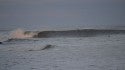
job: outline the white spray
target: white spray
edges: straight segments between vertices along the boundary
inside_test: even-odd
[[[12,38],[17,38],[15,39],[19,38],[18,39],[30,38],[34,36],[36,34],[32,32],[26,34],[24,30],[22,29],[17,29],[13,31],[11,31],[10,36]]]

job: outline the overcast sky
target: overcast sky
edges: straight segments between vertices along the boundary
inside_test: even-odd
[[[114,27],[121,26],[125,26],[125,1],[123,0],[0,0],[0,29],[15,28],[35,29],[44,29],[63,28],[84,28],[98,26],[98,27],[107,26],[116,26]]]

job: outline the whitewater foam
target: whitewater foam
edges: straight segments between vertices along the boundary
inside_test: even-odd
[[[33,32],[26,32],[25,30],[21,29],[17,29],[15,30],[10,32],[10,38],[19,39],[27,38],[31,38],[36,34]]]
[[[36,33],[32,31],[26,31],[22,29],[18,28],[19,29],[16,29],[12,31],[0,31],[0,42],[2,42],[15,39],[22,39],[33,38],[34,35],[36,35]]]

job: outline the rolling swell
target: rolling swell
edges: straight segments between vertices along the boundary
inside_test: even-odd
[[[58,37],[93,37],[103,35],[108,35],[109,36],[113,34],[125,34],[125,30],[103,30],[89,29],[84,29],[82,30],[74,30],[60,31],[45,31],[39,32],[35,35],[32,37],[37,38],[45,38]]]

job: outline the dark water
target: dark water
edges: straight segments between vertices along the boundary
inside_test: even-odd
[[[125,34],[125,30],[103,30],[89,29],[86,29],[82,30],[74,30],[60,31],[48,31],[38,32],[38,34],[33,37],[39,38],[43,38],[56,37],[93,37],[102,35],[106,35],[119,34]]]

